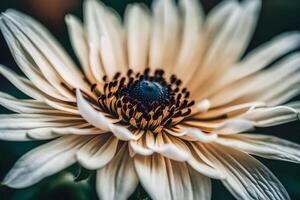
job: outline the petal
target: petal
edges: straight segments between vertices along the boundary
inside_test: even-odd
[[[225,122],[219,127],[213,131],[213,133],[222,135],[233,134],[239,133],[247,131],[254,129],[255,125],[255,122],[249,120],[241,119],[231,119],[233,120],[228,120]]]
[[[112,161],[103,168],[97,171],[97,180],[96,185],[98,194],[100,199],[107,200],[117,199],[120,200],[126,200],[134,191],[138,184],[138,179],[134,167],[132,158],[129,155],[126,145],[123,145],[116,155]]]
[[[152,154],[153,154],[153,150],[148,147],[148,146],[152,146],[148,144],[152,142],[154,143],[154,137],[152,132],[148,131],[142,137],[137,140],[132,140],[129,142],[129,146],[130,148],[133,152],[133,154],[139,154],[144,156],[148,156]]]
[[[88,169],[93,170],[98,169],[103,167],[114,158],[112,157],[114,156],[117,149],[118,141],[116,138],[108,134],[103,134],[95,137],[87,143],[77,152],[76,157],[79,163],[84,167]]]
[[[296,110],[292,108],[285,106],[276,106],[278,107],[262,108],[255,109],[240,116],[241,118],[255,122],[255,126],[260,127],[264,127],[273,126],[294,121],[298,119],[298,114]]]
[[[222,137],[217,140],[218,143],[238,149],[251,154],[271,159],[275,159],[293,162],[300,163],[300,145],[289,141],[272,136],[261,135],[255,134],[238,134],[240,135],[235,135],[228,137]]]
[[[180,28],[178,10],[176,5],[174,1],[170,0],[161,1],[157,0],[152,4],[153,8],[153,24],[152,22],[153,29],[151,37],[149,59],[149,64],[150,68],[155,69],[163,67],[166,73],[170,73],[174,64],[178,49],[179,33]]]
[[[90,69],[89,62],[89,53],[86,35],[83,27],[81,23],[78,18],[72,15],[67,15],[65,18],[66,23],[71,43],[77,57],[78,58],[87,78],[92,82],[94,82],[94,78]]]
[[[77,96],[77,102],[79,111],[83,118],[92,125],[104,131],[111,131],[118,139],[127,141],[128,140],[134,140],[138,139],[141,135],[136,135],[126,128],[118,125],[114,125],[111,120],[106,117],[105,116],[102,112],[96,111],[83,97],[80,91],[77,88],[76,92]]]
[[[202,25],[204,18],[204,12],[198,0],[181,0],[179,2],[180,8],[183,14],[182,19],[183,17],[183,26],[181,46],[179,48],[179,52],[173,74],[178,75],[180,79],[184,82],[188,82],[191,77],[199,64],[200,64],[201,58],[204,51],[203,44],[204,43],[202,35],[201,36]],[[188,65],[188,70],[186,69]]]
[[[227,178],[222,181],[229,191],[233,194],[235,198],[240,199],[257,199],[255,200],[263,199],[286,200],[290,199],[289,195],[285,189],[276,177],[263,165],[258,161],[252,157],[247,154],[229,147],[214,144],[206,146],[206,151],[208,151],[215,163],[219,165],[219,167],[223,169],[223,173],[227,174]]]
[[[84,77],[64,51],[46,29],[36,21],[28,16],[27,16],[16,11],[8,10],[4,15],[4,20],[9,26],[9,28],[13,30],[16,37],[25,50],[29,51],[31,55],[44,75],[46,79],[50,80],[50,75],[52,76],[51,81],[57,89],[63,92],[63,88],[59,86],[59,82],[56,83],[55,80],[56,72],[60,76],[70,85],[74,88],[78,87],[79,88],[89,93],[89,88],[86,82],[84,82]]]
[[[30,186],[38,182],[44,178],[54,174],[75,163],[75,153],[84,143],[88,141],[90,137],[68,136],[70,137],[63,137],[48,143],[37,148],[29,152],[17,161],[14,166],[6,176],[3,182],[3,184],[13,188],[22,188]]]
[[[28,96],[40,101],[43,100],[44,94],[40,91],[28,80],[18,75],[6,67],[5,67],[2,65],[0,65],[0,74],[4,76],[7,79],[17,88],[22,92]]]
[[[200,143],[190,143],[190,148],[192,155],[188,161],[187,162],[193,169],[202,174],[211,178],[218,179],[222,179],[226,178],[225,174],[223,174],[221,170],[220,170],[215,166],[213,164],[205,155],[204,152],[201,151],[201,148],[199,148]]]
[[[111,123],[102,113],[95,110],[83,97],[79,89],[77,89],[76,92],[77,100],[77,104],[79,112],[84,119],[92,125],[104,131],[110,131],[109,124],[112,124]]]
[[[152,146],[149,146],[149,148],[158,153],[171,159],[179,161],[187,161],[190,156],[190,152],[188,148],[185,144],[185,143],[175,137],[171,136],[167,136],[166,134],[158,133],[156,137],[155,143],[151,145],[151,143],[148,143]]]
[[[151,24],[150,20],[149,11],[141,5],[136,4],[134,5],[130,5],[126,8],[125,15],[125,25],[127,33],[127,45],[128,53],[129,67],[135,71],[141,71],[148,67],[148,58],[149,46],[150,34]]]
[[[210,199],[211,193],[211,186],[210,179],[198,173],[192,169],[188,167],[185,163],[173,161],[165,158],[157,154],[148,157],[140,156],[136,156],[134,159],[135,168],[136,170],[142,185],[145,189],[152,199],[156,200],[163,199],[167,200],[196,199]]]
[[[200,130],[201,129],[193,128],[183,128],[182,136],[186,136],[190,138],[190,140],[196,141],[200,141],[205,143],[207,142],[211,142],[218,138],[217,134],[213,133],[205,133]]]
[[[84,2],[84,15],[87,31],[89,43],[93,44],[98,48],[101,53],[103,64],[105,71],[109,78],[112,78],[116,72],[126,72],[127,66],[125,54],[124,49],[124,31],[122,27],[118,16],[116,16],[116,12],[114,12],[107,8],[101,3],[97,1],[93,0],[89,0]]]

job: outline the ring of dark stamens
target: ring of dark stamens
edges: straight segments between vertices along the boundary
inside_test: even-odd
[[[123,77],[120,72],[115,74],[112,80],[108,80],[108,77],[104,76],[103,78],[104,84],[99,90],[96,83],[91,85],[91,90],[100,95],[98,99],[99,108],[109,116],[113,118],[118,119],[120,124],[128,125],[132,128],[146,130],[150,130],[154,132],[158,132],[165,128],[170,128],[177,124],[192,113],[190,107],[194,106],[194,101],[189,100],[190,92],[185,88],[181,88],[182,83],[174,74],[167,79],[163,70],[159,68],[152,73],[148,67],[141,73],[135,73],[131,70],[128,70],[127,74]]]

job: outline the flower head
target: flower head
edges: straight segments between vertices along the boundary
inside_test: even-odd
[[[273,136],[253,134],[255,127],[267,127],[298,120],[300,102],[284,104],[300,93],[299,78],[300,54],[296,52],[284,57],[300,45],[300,34],[296,32],[281,35],[251,52],[241,59],[249,42],[256,23],[261,4],[260,0],[224,1],[205,16],[197,0],[180,0],[178,6],[172,0],[154,1],[151,13],[145,6],[138,4],[130,5],[126,11],[124,24],[115,12],[95,0],[85,0],[84,25],[72,14],[66,17],[72,45],[82,68],[76,66],[57,42],[37,21],[16,11],[10,10],[1,15],[0,27],[16,61],[25,76],[21,76],[1,65],[0,73],[31,99],[18,99],[8,94],[0,93],[0,104],[17,113],[3,115],[0,120],[0,138],[4,140],[52,140],[29,152],[19,160],[5,178],[3,183],[14,188],[24,188],[77,162],[85,168],[97,171],[97,191],[100,199],[127,199],[134,191],[139,181],[152,199],[211,199],[211,178],[219,179],[237,199],[289,199],[286,190],[268,169],[251,155],[300,163],[300,145]]]

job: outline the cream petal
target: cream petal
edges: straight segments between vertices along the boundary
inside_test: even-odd
[[[200,92],[198,98],[202,97],[206,98],[211,95],[217,94],[221,92],[220,89],[232,84],[234,82],[240,81],[249,76],[255,73],[259,73],[260,70],[266,67],[277,59],[298,47],[300,42],[300,34],[297,32],[288,32],[290,33],[285,33],[276,37],[270,41],[260,46],[252,51],[248,54],[246,56],[242,61],[231,68],[228,72],[223,74],[219,79],[212,79],[215,81],[208,85],[205,91]],[[253,88],[257,88],[257,86]],[[240,89],[241,91],[244,89]]]
[[[21,100],[17,99],[14,97],[5,93],[0,92],[0,105],[12,111],[19,113],[30,113],[34,114],[45,113],[53,113],[58,112],[52,109],[44,103],[40,101],[34,100]]]
[[[238,134],[240,135],[235,135],[228,137],[220,137],[216,142],[230,147],[235,148],[248,153],[251,154],[263,157],[270,159],[275,159],[293,162],[300,163],[300,145],[289,141],[272,136],[253,134]]]
[[[203,41],[201,35],[202,25],[204,18],[204,13],[200,4],[198,0],[182,0],[178,2],[183,15],[183,25],[182,38],[181,44],[176,63],[173,74],[178,75],[184,83],[188,81],[191,77],[194,71],[195,71],[201,60],[201,56],[203,52],[203,44],[202,46]],[[188,70],[186,69],[188,65]]]
[[[275,176],[263,165],[258,161],[252,157],[247,154],[229,147],[213,144],[206,146],[206,150],[219,166],[223,171],[223,173],[227,174],[227,178],[222,181],[229,191],[233,194],[235,198],[240,199],[257,199],[255,200],[264,199],[285,200],[290,198],[286,190]]]
[[[167,159],[157,154],[148,157],[140,156],[135,156],[134,161],[135,168],[139,178],[142,185],[145,189],[152,199],[157,200],[162,199],[169,200],[174,199],[172,200],[190,199],[188,200],[197,199],[209,199],[211,195],[211,188],[210,179],[198,173],[192,169],[187,166],[186,163],[178,162]]]
[[[193,199],[206,200],[211,200],[212,190],[211,184],[211,180],[208,177],[204,176],[193,169],[189,167],[188,166],[189,174],[190,178],[192,187],[193,195]]]
[[[287,104],[284,105],[290,107],[294,109],[299,113],[300,113],[300,101],[295,101],[291,102]]]
[[[266,106],[267,105],[263,102],[259,102],[255,101],[257,102],[252,102],[240,104],[229,106],[224,106],[219,108],[211,109],[206,112],[204,112],[200,113],[195,116],[196,119],[205,119],[222,117],[224,116],[229,117],[233,116],[249,111],[253,110],[253,109]]]
[[[233,120],[228,120],[225,122],[219,127],[212,132],[216,134],[223,135],[234,134],[243,132],[251,130],[253,130],[256,124],[255,122],[249,120],[243,119],[231,119]]]
[[[79,112],[75,106],[69,104],[69,102],[65,102],[61,103],[56,101],[53,101],[49,99],[45,98],[43,98],[43,101],[52,108],[56,110],[61,111],[65,113],[77,115],[79,115]]]
[[[79,89],[77,89],[76,92],[77,100],[77,104],[79,112],[84,119],[92,125],[104,131],[108,131],[110,130],[109,125],[111,123],[102,113],[95,110],[83,97]]]
[[[217,136],[218,132],[210,133],[205,133],[200,130],[201,129],[195,128],[185,128],[181,131],[183,131],[183,136],[186,136],[195,141],[200,141],[205,143],[207,142],[211,142],[217,139],[218,135]]]
[[[130,140],[134,140],[138,139],[141,135],[136,135],[126,128],[118,125],[113,124],[112,120],[108,119],[103,113],[95,110],[83,97],[80,91],[77,88],[76,92],[77,96],[77,101],[79,112],[85,120],[91,124],[92,125],[104,131],[111,131],[118,139],[126,141]]]
[[[154,144],[148,143],[150,149],[154,150],[153,151],[163,155],[171,159],[179,161],[184,161],[188,160],[191,155],[189,150],[185,143],[175,137],[166,135],[161,133],[158,133]]]
[[[36,98],[42,96],[43,96],[36,88],[42,91],[46,94],[58,99],[62,100],[66,100],[68,99],[61,94],[46,81],[44,77],[38,71],[36,65],[32,60],[26,51],[22,47],[20,43],[8,27],[7,23],[11,23],[11,21],[5,20],[1,17],[0,23],[0,27],[3,33],[4,38],[5,38],[15,60],[18,65],[23,72],[30,80],[35,86],[31,86],[31,83],[27,80],[21,77],[7,69],[3,66],[1,66],[1,74],[3,75],[14,84],[22,91],[24,91],[27,95],[31,91],[34,93],[28,96],[32,96]],[[14,28],[14,25],[10,25]]]
[[[97,1],[93,0],[88,0],[90,1],[85,1],[84,8],[85,21],[87,25],[87,30],[89,42],[96,45],[100,51],[106,74],[111,78],[115,75],[116,72],[126,72],[127,68],[126,58],[124,50],[124,30],[123,30],[118,17],[115,12],[112,11],[107,8],[101,3]]]
[[[165,160],[162,155],[156,154],[151,155],[153,156],[138,156],[138,155],[134,157],[134,166],[140,181],[143,187],[153,200],[158,200],[162,199],[169,200],[171,199],[171,195],[170,193],[168,177]]]
[[[97,82],[103,82],[103,77],[105,74],[105,73],[101,59],[100,50],[97,45],[98,44],[89,43],[89,62],[91,70],[91,72],[95,78]]]
[[[127,45],[128,53],[129,67],[135,71],[141,71],[148,67],[148,58],[149,46],[151,26],[151,19],[148,12],[144,6],[137,4],[127,6],[125,13],[125,25],[127,33]]]
[[[84,137],[70,136],[68,137],[63,137],[48,143],[37,148],[29,152],[19,159],[4,179],[3,184],[13,188],[22,188],[30,186],[38,182],[42,179],[56,173],[69,166],[75,163],[75,153],[84,143],[88,141],[90,137]]]
[[[101,169],[97,170],[97,178],[96,182],[97,192],[100,199],[107,200],[117,199],[120,200],[126,200],[134,191],[138,184],[138,179],[134,167],[132,158],[129,155],[128,150],[125,149],[129,147],[127,145],[123,145],[111,162]]]
[[[30,97],[35,98],[33,99],[40,100],[40,102],[43,98],[43,94],[28,80],[18,75],[12,71],[2,65],[0,65],[0,74],[4,76],[7,79],[17,88],[22,92]]]
[[[263,108],[255,109],[240,116],[241,118],[255,122],[255,126],[260,127],[264,127],[273,126],[294,121],[298,119],[298,114],[296,110],[292,108],[285,106],[276,106],[278,107]]]
[[[223,17],[222,19],[217,17],[215,18],[208,18],[205,25],[204,24],[205,30],[204,28],[205,33],[209,39],[207,47],[206,53],[200,67],[194,75],[189,85],[189,89],[191,92],[196,94],[200,85],[209,77],[223,70],[228,63],[222,56],[226,56],[223,53],[229,45],[231,41],[231,37],[235,31],[235,27],[238,22],[240,18],[241,12],[241,7],[235,2],[233,1],[229,3],[227,1],[224,5],[220,5],[220,10],[217,10],[215,14]],[[216,27],[216,31],[214,25],[216,24],[220,27]],[[223,12],[225,13],[218,13]]]
[[[135,140],[131,140],[129,143],[130,150],[132,151],[134,157],[135,154],[139,154],[144,156],[148,156],[154,153],[153,150],[148,146],[153,146],[154,144],[154,136],[152,132],[148,131],[146,131],[139,139]]]
[[[28,141],[32,140],[31,138],[27,136],[27,130],[0,130],[0,140],[11,141]]]
[[[202,174],[211,178],[218,179],[222,179],[226,178],[225,174],[223,174],[221,170],[220,170],[215,166],[209,160],[204,154],[201,150],[200,146],[198,146],[202,144],[196,143],[191,143],[190,146],[190,148],[192,155],[188,161],[187,162],[193,169]]]
[[[70,58],[59,44],[43,26],[29,16],[25,15],[14,10],[9,10],[5,12],[5,16],[15,24],[9,28],[18,28],[31,42],[37,48],[40,53],[44,55],[55,71],[69,84],[74,88],[79,88],[89,93],[89,88],[86,82],[84,82],[84,78],[82,74],[78,69]],[[46,66],[42,66],[37,66],[42,70],[43,67],[49,72],[50,68],[46,69]],[[46,72],[45,77],[49,76],[49,73]],[[28,46],[24,46],[25,50]],[[23,42],[20,40],[21,44]],[[31,51],[31,55],[33,54]]]
[[[121,140],[128,141],[133,140],[137,140],[141,135],[142,134],[136,135],[129,130],[129,129],[122,126],[114,125],[115,124],[110,124],[109,127],[110,129],[117,138]]]
[[[116,152],[118,144],[118,140],[115,137],[108,134],[104,134],[95,137],[87,143],[76,153],[76,157],[79,163],[84,167],[91,170],[99,169],[103,167],[109,162],[112,160]]]
[[[178,10],[173,0],[169,0],[161,1],[157,0],[152,4],[153,10],[152,32],[150,44],[149,61],[149,66],[153,69],[162,68],[169,74],[171,71],[174,64],[178,49],[179,33],[180,28]]]
[[[79,19],[75,16],[70,14],[65,17],[65,21],[67,26],[71,44],[76,55],[79,60],[82,67],[84,71],[86,77],[92,82],[96,81],[95,80],[91,71],[89,61],[89,52],[87,40],[87,37],[83,26]]]

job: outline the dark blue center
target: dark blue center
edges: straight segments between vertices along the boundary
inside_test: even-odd
[[[167,94],[167,88],[163,86],[159,83],[154,81],[144,80],[142,80],[138,82],[130,89],[129,94],[131,97],[139,101],[143,104],[145,105],[150,104],[154,102],[158,102],[158,103],[163,101]]]

